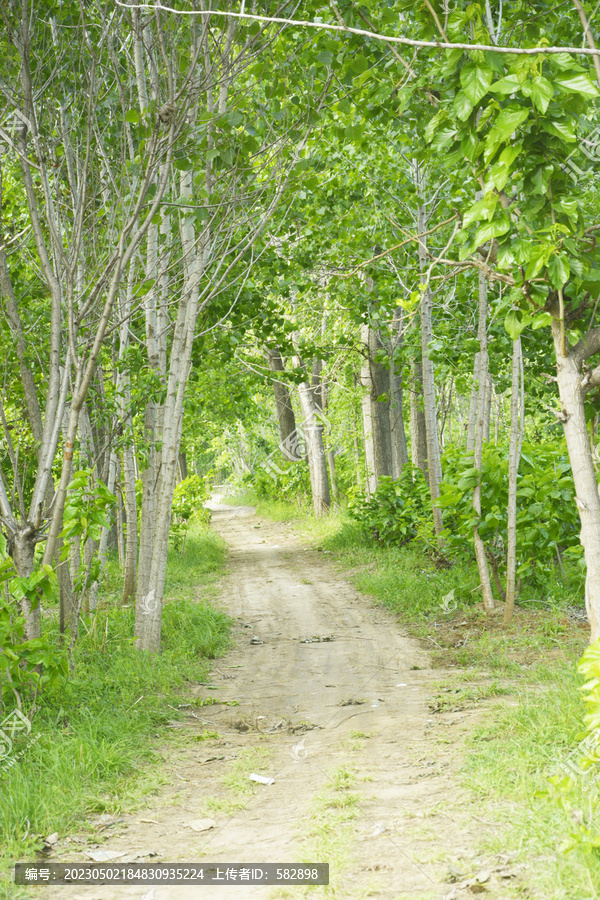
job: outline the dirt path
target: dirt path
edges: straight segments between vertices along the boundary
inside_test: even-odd
[[[250,507],[215,507],[213,524],[229,545],[230,556],[220,604],[236,621],[233,650],[215,665],[210,686],[197,686],[196,696],[219,698],[220,704],[191,708],[181,749],[165,761],[169,782],[146,810],[114,820],[103,817],[97,822],[102,849],[123,854],[121,861],[216,862],[330,862],[339,898],[464,898],[483,891],[493,897],[505,897],[509,860],[476,858],[473,847],[494,825],[477,819],[477,811],[454,777],[458,762],[452,749],[471,720],[469,712],[433,714],[428,707],[433,683],[445,674],[429,668],[428,655],[402,633],[394,616],[373,606],[355,591],[323,553],[304,549],[288,526],[258,521]],[[235,886],[211,887],[131,886],[60,888],[60,900],[149,897],[153,900],[190,900],[203,897],[268,898],[300,896],[292,888]],[[83,858],[83,848],[75,836],[59,845],[54,860]],[[248,779],[252,771],[274,777],[273,785],[255,784]]]

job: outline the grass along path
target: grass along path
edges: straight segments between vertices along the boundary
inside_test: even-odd
[[[10,900],[29,895],[12,884],[11,866],[16,860],[53,859],[54,850],[79,847],[96,838],[126,811],[135,808],[164,782],[164,761],[159,751],[177,740],[177,731],[170,726],[182,718],[190,684],[205,681],[213,660],[227,648],[230,624],[227,616],[213,606],[215,586],[225,560],[225,544],[211,529],[196,527],[188,537],[184,554],[170,552],[163,626],[163,653],[157,658],[138,653],[132,645],[133,609],[119,606],[119,572],[113,561],[96,617],[87,617],[75,650],[75,672],[61,690],[39,698],[30,733],[14,751],[23,751],[16,765],[0,772],[0,899]],[[78,841],[66,843],[74,833]],[[45,840],[56,834],[54,842]]]

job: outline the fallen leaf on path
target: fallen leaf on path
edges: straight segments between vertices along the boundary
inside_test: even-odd
[[[195,832],[202,832],[207,831],[215,827],[216,823],[213,819],[207,818],[203,818],[188,823],[183,827],[189,827]]]
[[[275,784],[275,779],[271,777],[264,776],[253,773],[249,776],[250,780],[251,780],[261,784],[270,785]]]
[[[94,850],[90,851],[86,851],[86,856],[96,862],[101,862],[110,861],[128,855],[126,851],[119,852],[107,850]]]
[[[44,839],[44,842],[49,845],[53,845],[57,843],[59,840],[59,834],[56,832],[49,836]]]

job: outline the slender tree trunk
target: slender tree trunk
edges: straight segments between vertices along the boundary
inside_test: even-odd
[[[573,349],[565,349],[560,320],[554,319],[552,324],[557,368],[557,374],[561,411],[559,417],[563,424],[576,492],[576,501],[581,524],[580,540],[583,547],[587,570],[585,595],[587,613],[591,628],[591,642],[600,638],[600,499],[587,428],[584,404],[584,390],[582,372],[582,352],[579,344]]]
[[[411,442],[411,461],[413,466],[420,468],[424,475],[428,477],[427,444],[425,418],[423,408],[423,391],[422,364],[420,360],[414,359],[412,365],[412,380],[410,396],[410,420]]]
[[[296,433],[296,423],[289,390],[284,382],[275,377],[273,381],[273,385],[281,448],[285,451],[288,442]],[[274,374],[285,373],[285,367],[282,357],[278,350],[267,347],[265,351],[270,369]]]
[[[490,374],[488,373],[486,384],[486,391],[484,405],[484,417],[483,426],[484,442],[488,444],[490,436],[490,425],[493,388],[493,380]]]
[[[474,529],[474,545],[482,592],[483,605],[486,610],[491,611],[496,607],[492,591],[487,557],[484,543],[479,533],[479,523],[482,511],[481,500],[481,472],[483,453],[485,408],[486,404],[487,382],[487,285],[483,272],[479,272],[479,325],[480,347],[478,408],[474,452],[474,467],[479,473],[478,481],[473,491],[473,507],[476,514]]]
[[[330,504],[330,496],[326,454],[323,437],[323,425],[315,399],[311,384],[303,381],[298,387],[301,407],[303,417],[302,428],[305,436],[311,481],[311,487],[314,513],[317,518],[321,517],[328,511]],[[296,356],[295,363],[299,368],[302,364],[300,358]]]
[[[479,390],[480,364],[481,355],[478,350],[475,355],[474,362],[473,379],[470,397],[466,436],[466,449],[467,453],[472,453],[474,449],[477,417]],[[481,343],[480,327],[478,333],[479,342]],[[480,306],[480,325],[481,327],[481,304]]]
[[[513,344],[511,402],[510,438],[509,451],[509,469],[507,523],[507,560],[506,595],[504,617],[504,624],[508,624],[512,618],[514,610],[516,582],[517,536],[517,483],[524,422],[524,402],[523,365],[521,343],[520,336]]]
[[[427,446],[428,474],[433,513],[434,528],[436,535],[440,535],[443,528],[442,510],[435,504],[440,494],[439,486],[442,479],[435,387],[434,368],[429,355],[429,345],[432,339],[432,295],[428,283],[421,293],[420,317],[421,321],[421,350],[425,427]],[[427,222],[425,207],[421,202],[418,209],[417,223],[419,238],[419,265],[421,273],[425,273],[427,260],[425,231]],[[418,183],[420,194],[422,190],[422,181],[419,176]]]
[[[393,466],[390,412],[390,372],[385,366],[376,361],[376,354],[384,349],[383,342],[375,329],[365,324],[362,328],[363,353],[365,361],[361,371],[363,388],[367,391],[363,399],[363,419],[366,451],[369,492],[373,492],[377,488],[381,477],[393,477]]]
[[[396,312],[391,331],[391,354],[389,378],[390,382],[390,426],[392,449],[392,472],[395,479],[399,478],[403,468],[408,462],[408,454],[404,420],[403,367],[401,360],[402,347],[404,340],[404,311],[401,306]]]
[[[327,448],[327,458],[332,499],[337,505],[339,502],[339,492],[336,475],[335,455],[332,448]]]

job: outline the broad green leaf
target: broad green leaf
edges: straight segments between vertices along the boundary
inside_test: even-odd
[[[493,183],[497,190],[502,190],[509,178],[512,164],[521,151],[522,147],[522,142],[505,148],[500,155],[499,159],[491,166],[490,173]]]
[[[565,213],[571,220],[576,220],[578,216],[579,206],[579,202],[573,199],[561,198],[556,205],[557,208]]]
[[[327,66],[331,65],[333,58],[333,53],[326,51],[322,51],[315,56],[316,60],[320,63]]]
[[[549,104],[553,97],[554,91],[552,83],[542,76],[538,76],[530,86],[530,95],[533,102],[540,112],[545,113]]]
[[[570,273],[570,267],[565,255],[553,255],[548,264],[548,271],[551,283],[557,289],[562,287],[568,280]]]
[[[498,200],[497,196],[490,194],[489,196],[473,204],[466,212],[463,217],[462,225],[465,229],[474,222],[482,219],[489,220],[493,217]]]
[[[185,158],[173,159],[173,166],[180,171],[189,171],[193,168],[194,164],[191,160]]]
[[[504,325],[507,332],[514,342],[520,335],[526,326],[531,322],[532,318],[529,314],[524,314],[519,310],[510,310],[505,317]]]
[[[544,245],[532,251],[526,270],[525,276],[527,280],[529,280],[537,276],[542,270],[547,263],[547,260],[552,248]]]
[[[474,243],[477,247],[489,240],[506,233],[510,229],[510,224],[507,217],[503,217],[487,222],[478,229],[474,237]]]
[[[548,133],[552,134],[566,141],[571,143],[576,141],[576,137],[571,122],[559,121],[542,121],[542,129]]]
[[[562,91],[568,93],[577,93],[589,97],[596,97],[600,95],[598,88],[584,72],[579,74],[563,74],[555,77],[554,82],[557,88]]]
[[[492,84],[490,88],[490,92],[504,96],[511,94],[519,90],[520,86],[520,82],[516,74],[511,74]]]
[[[493,74],[490,68],[476,66],[473,64],[466,64],[461,71],[460,79],[463,90],[467,97],[474,105],[480,101],[488,91],[493,78]]]
[[[426,126],[424,134],[425,142],[430,143],[437,129],[440,124],[448,118],[445,110],[442,110],[433,117]]]
[[[552,316],[546,312],[542,312],[534,316],[532,323],[532,329],[537,330],[543,327],[551,326],[552,320]]]
[[[493,140],[499,142],[506,141],[528,117],[529,111],[521,107],[511,106],[502,110],[498,116],[490,133],[488,140]]]
[[[456,129],[452,128],[442,128],[437,133],[431,143],[432,149],[435,150],[440,150],[444,149],[452,143],[456,136]]]
[[[138,111],[134,109],[132,109],[127,112],[125,116],[125,120],[130,123],[137,124],[140,120],[140,115]]]
[[[473,103],[462,90],[455,97],[453,105],[454,110],[459,120],[464,121],[469,117],[473,109]]]
[[[244,121],[244,117],[242,113],[237,110],[232,110],[226,114],[226,119],[229,124],[234,127],[238,126]]]

